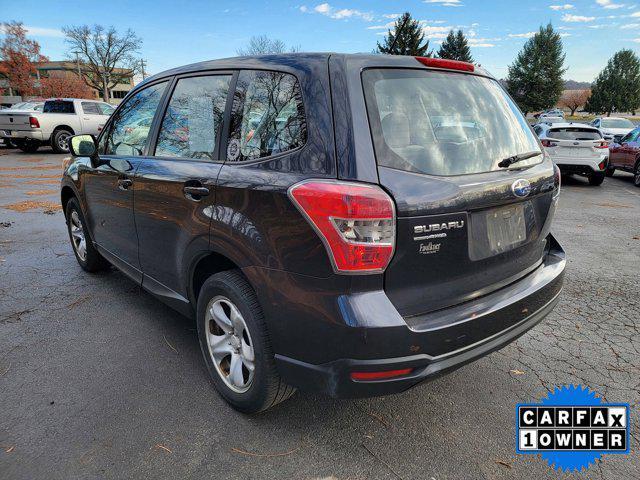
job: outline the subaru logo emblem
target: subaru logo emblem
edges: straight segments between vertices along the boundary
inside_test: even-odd
[[[531,191],[531,186],[529,181],[524,179],[518,179],[512,184],[511,189],[514,195],[518,197],[524,197],[528,196]]]

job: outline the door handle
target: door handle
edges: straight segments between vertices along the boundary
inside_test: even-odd
[[[210,191],[207,187],[199,186],[187,186],[189,185],[183,187],[183,192],[186,198],[190,200],[199,201],[201,197],[205,197],[205,196],[209,195]]]
[[[129,189],[133,184],[133,180],[126,178],[122,178],[118,179],[117,184],[119,189],[125,191]]]

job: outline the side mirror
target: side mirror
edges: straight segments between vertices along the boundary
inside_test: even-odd
[[[70,149],[71,154],[75,157],[81,156],[86,157],[90,157],[92,160],[97,158],[97,147],[95,139],[92,135],[84,134],[72,136],[69,143]]]

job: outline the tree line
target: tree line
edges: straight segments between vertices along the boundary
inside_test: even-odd
[[[61,96],[78,97],[89,96],[92,89],[98,90],[107,102],[112,88],[134,75],[144,71],[143,63],[137,57],[143,41],[130,29],[120,35],[113,27],[89,26],[67,27],[63,29],[69,49],[69,62],[76,62],[78,78],[61,77],[38,78],[37,64],[48,60],[41,53],[38,43],[26,37],[26,31],[20,22],[2,23],[5,35],[0,45],[0,72],[8,81],[10,87],[26,96]],[[582,105],[591,113],[611,115],[616,112],[634,112],[640,108],[640,59],[631,49],[617,51],[596,78],[590,91],[564,93],[565,56],[561,36],[549,22],[528,39],[509,68],[503,84],[524,113],[544,110],[559,104],[570,109],[572,114]],[[376,53],[399,55],[435,57],[474,63],[469,43],[462,30],[451,30],[437,50],[431,49],[420,22],[413,18],[408,11],[399,16],[381,43],[377,42]],[[254,55],[300,51],[299,47],[286,47],[283,41],[270,39],[264,35],[252,37],[246,47],[237,50],[238,55]]]
[[[572,116],[582,104],[589,113],[610,115],[616,112],[634,112],[640,108],[640,59],[631,49],[623,49],[615,53],[595,80],[590,91],[567,92],[563,97],[564,84],[563,76],[567,69],[564,66],[566,57],[561,37],[549,22],[528,39],[512,64],[508,67],[508,75],[504,83],[508,91],[524,113],[539,111],[551,108],[559,103],[570,109]],[[408,11],[397,19],[382,43],[377,43],[377,53],[417,56],[434,56],[433,50],[429,50],[429,40],[425,38],[419,22],[411,17]],[[456,32],[451,30],[435,55],[440,58],[458,60],[473,63],[467,39],[461,29]]]
[[[120,83],[128,83],[130,78],[140,72],[144,74],[142,61],[136,57],[143,42],[131,29],[120,35],[114,27],[106,28],[100,25],[67,27],[63,28],[66,43],[68,47],[68,62],[74,64],[73,70],[76,76],[54,71],[42,76],[38,69],[39,65],[50,60],[41,54],[38,42],[27,38],[27,32],[22,23],[13,21],[1,24],[4,36],[0,44],[0,74],[6,79],[8,86],[3,93],[10,89],[13,93],[28,97],[36,96],[45,97],[71,97],[82,98],[93,97],[93,89],[99,91],[105,102],[109,100],[111,90]]]

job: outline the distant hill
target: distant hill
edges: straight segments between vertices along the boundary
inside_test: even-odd
[[[565,80],[565,85],[564,89],[567,90],[583,90],[590,89],[591,87],[591,83],[589,82],[580,82],[572,80],[567,80],[566,82]]]

